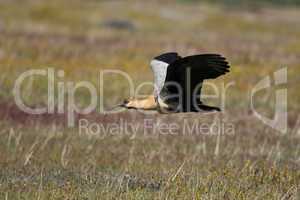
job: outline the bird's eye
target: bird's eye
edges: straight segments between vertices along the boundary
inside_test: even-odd
[[[128,104],[129,102],[129,100],[128,99],[124,99],[123,104]]]

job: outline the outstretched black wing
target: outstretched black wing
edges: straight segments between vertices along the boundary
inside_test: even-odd
[[[166,101],[170,101],[167,103],[174,103],[175,100],[181,107],[181,111],[185,112],[192,111],[196,108],[193,105],[196,103],[200,104],[200,97],[202,84],[203,80],[208,79],[213,79],[225,74],[228,72],[230,67],[228,63],[225,58],[220,55],[216,54],[202,54],[200,55],[195,55],[182,58],[177,60],[169,65],[167,71],[164,87],[161,92],[161,96],[166,98]],[[178,94],[182,97],[182,101],[180,103],[178,97],[169,98],[165,96],[175,95],[173,94]],[[181,87],[181,92],[179,88],[177,87]]]

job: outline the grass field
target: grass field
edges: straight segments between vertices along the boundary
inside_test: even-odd
[[[130,1],[80,1],[54,0],[50,1],[34,0],[0,0],[0,189],[0,199],[300,199],[300,115],[299,75],[300,71],[300,8],[286,7],[234,7],[215,4],[179,1],[152,2]],[[139,128],[107,132],[103,128],[96,134],[83,131],[78,126],[72,128],[66,126],[66,115],[31,115],[21,112],[14,102],[13,88],[16,80],[24,72],[31,69],[47,69],[62,70],[66,73],[63,81],[89,81],[99,87],[99,71],[107,69],[118,69],[130,74],[136,87],[142,83],[153,79],[149,64],[151,58],[165,51],[178,51],[182,56],[199,53],[221,53],[231,62],[231,73],[212,82],[221,90],[223,84],[234,83],[226,93],[226,101],[222,113],[200,114],[193,113],[164,115],[158,114],[146,114],[133,110],[112,114],[104,114],[100,109],[86,116],[76,115],[76,125],[82,117],[90,122],[107,127],[114,123],[121,126],[124,121]],[[250,108],[250,91],[260,80],[287,66],[287,83],[279,88],[288,88],[288,127],[285,134],[266,125],[254,115]],[[118,76],[111,76],[104,80],[104,90],[102,94],[105,109],[111,107],[129,96],[128,83]],[[22,97],[30,106],[42,106],[47,104],[47,81],[44,77],[25,81],[22,90]],[[256,94],[255,104],[260,113],[270,117],[274,114],[274,95],[276,87]],[[217,124],[223,131],[216,130],[203,135],[196,129],[186,132],[195,121],[200,124]],[[83,106],[89,102],[90,96],[84,89],[76,92],[76,103]],[[165,134],[158,129],[160,124],[177,125],[179,129],[173,134]],[[209,104],[218,106],[223,102],[221,98],[204,100]],[[145,119],[158,128],[143,130]],[[152,88],[144,85],[144,94],[151,94]],[[207,86],[204,93],[211,94],[211,90]]]

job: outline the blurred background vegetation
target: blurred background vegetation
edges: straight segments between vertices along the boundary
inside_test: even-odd
[[[300,95],[299,90],[300,56],[300,14],[299,1],[286,0],[263,1],[253,0],[200,1],[192,0],[141,1],[61,0],[0,0],[0,186],[0,199],[143,199],[295,199],[299,198],[300,172],[300,138],[299,134],[300,118]],[[217,114],[217,118],[232,123],[235,127],[235,135],[160,135],[153,137],[138,134],[134,139],[126,135],[109,136],[103,139],[87,135],[80,135],[77,128],[69,129],[54,121],[64,121],[56,116],[24,116],[16,106],[13,98],[12,89],[18,76],[27,70],[52,68],[65,71],[65,79],[57,81],[89,81],[99,88],[99,71],[106,69],[118,69],[130,74],[135,84],[154,80],[148,62],[155,56],[168,51],[177,51],[182,56],[201,53],[218,53],[224,55],[232,65],[231,73],[214,81],[221,90],[223,83],[234,82],[234,86],[227,90],[225,113]],[[250,110],[249,92],[259,81],[282,67],[288,67],[288,83],[280,88],[288,88],[288,132],[283,134],[263,124]],[[182,124],[185,119],[203,122],[214,123],[214,115],[143,115],[133,111],[114,115],[102,115],[98,113],[86,117],[101,124],[117,122],[122,118],[138,124],[145,118],[154,118],[158,124],[164,122]],[[47,80],[42,77],[26,81],[22,89],[23,96],[29,105],[36,106],[47,104]],[[120,102],[129,95],[127,82],[122,77],[112,76],[105,79],[104,103],[108,107]],[[273,117],[275,87],[257,94],[254,105],[263,113]],[[84,90],[79,90],[76,96],[78,103],[84,104],[89,101],[89,94]],[[207,104],[220,105],[221,100],[205,100]],[[144,94],[152,93],[152,87],[145,87]],[[212,92],[209,87],[204,89],[205,94]]]
[[[234,102],[236,106],[245,106],[248,101],[239,99],[247,96],[245,88],[250,88],[259,78],[258,74],[265,75],[283,66],[291,67],[288,73],[293,74],[299,64],[300,43],[298,39],[300,35],[299,20],[299,10],[293,6],[285,7],[280,6],[260,5],[256,7],[241,6],[245,3],[258,1],[217,1],[213,2],[187,1],[153,1],[149,2],[131,1],[85,1],[75,0],[71,2],[54,0],[50,2],[35,0],[22,1],[14,0],[0,0],[0,39],[1,45],[0,58],[1,72],[0,83],[3,82],[0,96],[4,99],[11,98],[11,90],[16,77],[26,69],[53,67],[57,69],[63,69],[66,73],[66,78],[72,80],[78,80],[86,77],[96,85],[98,84],[98,72],[102,69],[120,69],[129,73],[135,82],[152,81],[153,77],[148,62],[155,56],[167,51],[177,51],[183,56],[195,53],[219,53],[229,58],[232,65],[232,73],[220,80],[233,80],[237,83],[232,92],[236,94],[228,102]],[[106,105],[118,102],[129,95],[125,81],[115,79],[106,89],[106,94],[104,100]],[[35,99],[27,90],[26,95],[30,104],[42,104],[46,97]],[[43,97],[45,93],[45,84],[32,84],[31,91],[37,91]],[[152,88],[147,87],[144,93],[151,93]],[[296,77],[289,77],[292,83],[296,81]],[[291,101],[298,101],[298,94]],[[138,75],[143,72],[143,76]]]
[[[252,6],[250,5],[259,6],[289,6],[300,5],[300,1],[298,0],[224,0],[220,1],[214,0],[206,0],[202,1],[198,0],[178,0],[178,2],[182,2],[186,3],[191,2],[189,3],[199,2],[203,2],[216,3],[223,4],[229,6],[238,6],[236,7],[243,6]]]

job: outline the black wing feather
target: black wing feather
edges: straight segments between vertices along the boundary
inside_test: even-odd
[[[187,111],[194,108],[187,108],[186,105],[193,105],[192,98],[187,96],[193,94],[194,90],[198,87],[197,93],[200,95],[201,91],[201,84],[199,88],[198,86],[206,79],[213,79],[225,74],[229,71],[230,66],[225,57],[218,54],[201,54],[199,55],[195,55],[189,56],[179,59],[172,63],[168,66],[167,73],[165,81],[165,89],[162,91],[168,91],[169,94],[174,94],[178,93],[176,87],[168,86],[167,82],[168,83],[173,82],[178,83],[182,88],[184,93],[183,101],[184,99],[183,106],[183,110]],[[190,72],[189,79],[188,81],[187,77],[187,73]],[[200,98],[197,101],[201,104]]]
[[[183,68],[191,68],[192,73],[193,71],[193,75],[196,78],[203,79],[201,80],[208,79],[213,79],[228,72],[229,72],[229,65],[225,58],[220,55],[216,54],[203,54],[201,55],[196,55],[185,57],[181,59],[181,63],[176,63],[180,65],[174,66],[169,66],[168,70],[174,70],[171,68],[182,68],[180,69],[176,69],[177,73],[181,71],[181,72],[186,70]]]

